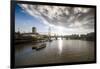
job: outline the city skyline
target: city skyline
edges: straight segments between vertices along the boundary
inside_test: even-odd
[[[38,33],[42,33],[46,34],[48,33],[48,29],[51,28],[51,33],[59,35],[63,35],[78,34],[85,34],[90,32],[94,32],[94,10],[93,8],[89,8],[75,7],[70,7],[68,6],[64,7],[60,6],[59,7],[57,6],[38,5],[34,5],[22,4],[18,4],[17,6],[16,4],[15,17],[15,31],[16,33],[19,29],[21,33],[22,32],[32,32],[32,27],[36,27]]]

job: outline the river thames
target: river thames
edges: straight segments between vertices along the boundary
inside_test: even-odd
[[[38,50],[33,49],[32,51],[32,47],[35,45],[39,45],[37,44],[32,43],[28,44],[24,44],[16,45],[15,48],[15,66],[31,65],[47,64],[58,63],[64,63],[79,62],[83,62],[92,61],[96,58],[94,57],[95,55],[95,51],[94,47],[95,49],[94,41],[77,40],[67,40],[63,39],[63,40],[59,38],[58,40],[54,40],[51,42],[44,42],[46,43],[46,47],[42,49],[37,51]]]

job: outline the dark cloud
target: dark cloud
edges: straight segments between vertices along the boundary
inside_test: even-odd
[[[94,9],[92,8],[75,7],[71,7],[65,6],[67,7],[61,6],[57,7],[59,6],[54,6],[40,5],[34,5],[20,4],[20,6],[24,9],[31,15],[35,17],[39,17],[40,18],[47,23],[50,24],[57,26],[62,26],[66,28],[73,28],[71,29],[76,28],[90,29],[94,29]]]

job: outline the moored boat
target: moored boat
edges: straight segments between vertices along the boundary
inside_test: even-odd
[[[42,45],[33,46],[32,49],[34,49],[38,50],[42,49],[46,47],[46,44],[40,44]]]

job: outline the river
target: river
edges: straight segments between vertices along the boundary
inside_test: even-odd
[[[28,44],[24,44],[16,45],[15,48],[15,66],[31,65],[45,64],[60,63],[67,63],[76,62],[80,62],[93,61],[94,59],[94,46],[95,46],[93,41],[77,40],[67,40],[63,39],[63,40],[59,38],[58,40],[54,40],[51,42],[46,42],[46,47],[43,49],[36,51],[37,50],[32,50],[32,46],[36,44],[32,43]]]

